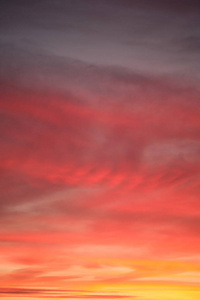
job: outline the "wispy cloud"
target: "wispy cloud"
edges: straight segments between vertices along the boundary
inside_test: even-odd
[[[1,192],[0,203],[0,266],[0,292],[3,298],[20,297],[29,298],[110,299],[125,298],[158,299],[198,299],[199,253],[199,213],[200,145],[199,72],[198,68],[199,54],[199,2],[195,1],[154,1],[86,1],[33,1],[2,1],[0,40],[0,97],[1,129],[0,170],[2,175],[0,183]],[[165,295],[166,285],[173,294]]]

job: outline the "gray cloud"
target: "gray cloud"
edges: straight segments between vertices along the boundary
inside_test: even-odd
[[[69,57],[93,64],[100,64],[124,66],[140,72],[145,72],[157,74],[166,73],[190,73],[188,77],[189,79],[194,72],[197,77],[198,75],[195,62],[189,59],[191,49],[187,48],[187,52],[183,55],[175,49],[172,41],[194,35],[199,36],[199,21],[196,14],[200,5],[195,1],[172,1],[162,1],[161,5],[159,1],[122,1],[103,1],[96,3],[90,0],[83,1],[35,1],[34,3],[27,1],[9,2],[9,4],[4,3],[2,13],[2,27],[0,40],[5,43],[9,43],[11,47],[16,46],[31,50],[43,51],[47,54],[49,53],[64,57]],[[187,13],[182,16],[181,11]],[[184,65],[185,70],[181,69]]]

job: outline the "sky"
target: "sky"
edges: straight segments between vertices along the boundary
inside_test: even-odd
[[[0,201],[0,297],[4,300],[80,299],[175,300],[200,300],[200,86],[200,2],[193,0],[47,0],[2,0],[0,16],[0,112],[1,116],[0,179],[1,194]]]

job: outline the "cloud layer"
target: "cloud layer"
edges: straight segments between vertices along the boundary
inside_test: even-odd
[[[180,5],[178,1],[104,1],[95,4],[91,1],[43,1],[20,1],[3,2],[0,38],[0,66],[1,154],[0,243],[1,286],[0,293],[4,297],[41,299],[45,298],[94,299],[138,298],[151,300],[162,299],[170,300],[199,299],[199,248],[200,208],[199,201],[200,155],[199,59],[199,4],[195,1],[186,1]],[[162,291],[173,286],[173,292],[166,294]]]

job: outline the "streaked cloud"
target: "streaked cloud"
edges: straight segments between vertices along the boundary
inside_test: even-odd
[[[199,230],[200,226],[199,185],[200,173],[199,44],[200,29],[199,14],[200,5],[198,1],[170,1],[104,0],[95,3],[91,0],[29,1],[2,1],[0,40],[0,98],[1,130],[0,169],[2,176],[0,182],[1,191],[0,204],[0,294],[6,299],[48,299],[52,298],[89,299],[135,299],[199,300]]]

